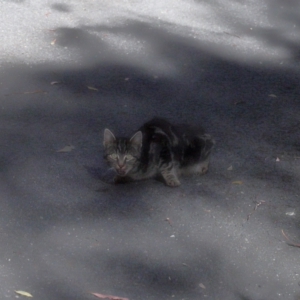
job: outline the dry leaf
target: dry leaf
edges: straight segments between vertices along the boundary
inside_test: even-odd
[[[231,166],[226,169],[230,171],[233,170],[233,167]]]
[[[130,300],[127,298],[119,297],[117,296],[107,295],[96,293],[90,293],[93,295],[101,299],[119,300]]]
[[[75,147],[71,145],[67,145],[69,146],[66,146],[59,150],[56,151],[58,152],[71,152],[74,148],[75,150]]]
[[[276,161],[277,162],[281,161],[280,160],[277,156]]]
[[[52,85],[60,84],[62,82],[58,81],[52,81],[51,84]]]
[[[57,39],[54,39],[51,43],[51,45],[55,45]]]
[[[171,222],[170,218],[167,218],[164,220],[168,222],[170,226],[172,226],[172,222]]]
[[[241,181],[233,181],[232,184],[236,184],[240,185],[244,183]]]
[[[199,285],[202,289],[206,289],[205,285],[201,283]]]
[[[288,216],[295,216],[296,215],[295,211],[287,211],[285,214]]]
[[[91,90],[98,91],[98,89],[91,86],[87,86],[87,88]]]
[[[271,97],[276,98],[278,97],[274,94],[269,94],[268,96]]]
[[[14,291],[18,294],[26,297],[33,297],[30,293],[23,291]]]

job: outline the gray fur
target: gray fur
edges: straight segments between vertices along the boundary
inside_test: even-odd
[[[115,183],[121,183],[157,177],[162,177],[165,182],[168,186],[179,186],[180,182],[178,178],[180,174],[191,174],[196,173],[201,174],[205,174],[208,170],[210,154],[215,142],[210,135],[204,133],[203,128],[196,128],[186,125],[178,125],[174,126],[164,119],[156,118],[144,124],[131,138],[116,138],[109,129],[105,129],[104,134],[104,157],[110,167],[114,169],[117,174],[115,178]]]

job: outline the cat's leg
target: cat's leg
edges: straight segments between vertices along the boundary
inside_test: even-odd
[[[200,136],[199,139],[202,140],[202,144],[203,146],[201,150],[201,154],[199,162],[197,164],[196,169],[196,173],[200,175],[205,174],[208,172],[209,163],[210,161],[210,157],[211,151],[214,146],[215,142],[213,138],[208,134],[203,134],[205,135]]]
[[[202,175],[207,173],[208,172],[209,162],[209,158],[204,161],[198,163],[196,167],[196,171],[195,173],[199,175]]]
[[[173,165],[172,162],[171,164],[166,166],[162,168],[160,172],[162,176],[165,181],[166,185],[170,186],[171,187],[176,187],[180,185],[180,182],[177,175],[176,169]]]

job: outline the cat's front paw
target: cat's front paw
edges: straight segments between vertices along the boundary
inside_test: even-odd
[[[161,173],[162,177],[164,178],[166,185],[172,187],[176,187],[180,185],[180,182],[176,174],[174,169],[170,170],[172,171],[168,170],[163,170]]]
[[[166,180],[166,185],[172,187],[176,187],[180,186],[181,183],[180,182],[178,179],[172,179],[167,181]]]

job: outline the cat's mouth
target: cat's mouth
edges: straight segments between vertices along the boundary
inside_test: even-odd
[[[118,175],[123,176],[125,176],[127,173],[127,171],[122,169],[118,169],[116,170],[118,174]]]

